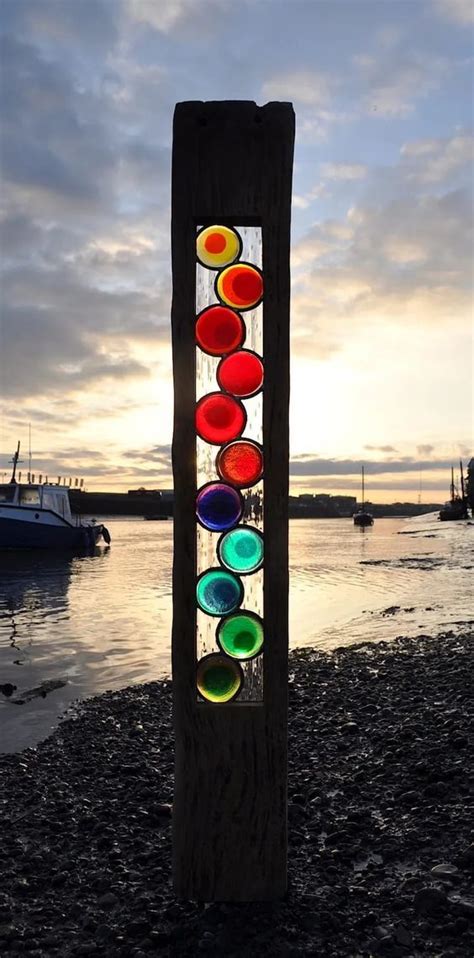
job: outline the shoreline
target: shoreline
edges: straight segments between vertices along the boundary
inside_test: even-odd
[[[289,891],[286,900],[268,905],[206,905],[175,900],[170,883],[172,776],[171,681],[157,681],[102,694],[79,704],[44,742],[23,752],[0,755],[1,800],[3,827],[0,892],[0,950],[11,955],[28,954],[34,957],[92,955],[117,958],[155,954],[175,956],[213,955],[296,956],[462,958],[474,952],[474,898],[472,892],[474,824],[467,806],[474,784],[473,709],[470,679],[474,648],[474,633],[421,636],[342,647],[328,653],[310,649],[294,650],[289,659]]]

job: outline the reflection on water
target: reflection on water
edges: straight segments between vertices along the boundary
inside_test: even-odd
[[[148,523],[138,520],[110,520],[113,544],[110,549],[99,548],[94,555],[74,558],[42,555],[0,555],[0,750],[12,750],[36,743],[47,735],[61,713],[75,699],[170,674],[172,522]],[[377,520],[371,529],[354,528],[351,520],[294,520],[290,524],[290,646],[311,645],[326,649],[359,641],[387,639],[402,634],[434,633],[444,628],[462,628],[471,613],[472,598],[471,579],[474,562],[474,527],[466,523],[442,523],[422,517],[412,520]]]

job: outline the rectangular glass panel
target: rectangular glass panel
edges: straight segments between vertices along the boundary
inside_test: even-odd
[[[222,356],[209,355],[196,345],[196,402],[210,393],[220,391],[216,375]],[[263,702],[263,653],[254,658],[240,663],[244,676],[244,685],[235,702]],[[220,536],[220,532],[213,532],[197,524],[196,546],[197,576],[209,569],[218,567],[217,546]],[[196,435],[197,489],[209,482],[218,481],[219,477],[216,467],[216,457],[221,446],[210,444]],[[196,315],[200,314],[206,308],[219,303],[215,288],[218,271],[196,263]],[[216,630],[220,618],[209,615],[197,607],[197,660],[213,652],[220,652],[216,639]],[[264,479],[256,484],[241,490],[246,505],[241,523],[263,532],[263,509]],[[240,311],[246,332],[243,348],[254,352],[263,357],[263,326],[262,303],[251,309]],[[240,227],[236,224],[234,228],[242,240],[242,250],[237,262],[250,264],[262,270],[262,236],[260,227]],[[245,591],[241,609],[263,617],[263,593],[264,573],[262,568],[256,572],[240,576]],[[257,395],[241,400],[246,410],[247,422],[241,438],[263,443],[263,394],[261,390]]]

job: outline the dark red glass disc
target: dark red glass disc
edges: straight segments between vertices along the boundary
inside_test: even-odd
[[[217,381],[222,389],[232,394],[243,398],[255,395],[261,388],[263,384],[264,371],[262,361],[256,353],[246,350],[238,350],[222,360],[217,371]]]
[[[201,349],[208,354],[216,356],[224,356],[241,346],[245,338],[245,328],[243,320],[237,312],[226,306],[217,305],[207,308],[198,315],[196,325],[196,340]]]
[[[263,473],[263,455],[260,445],[250,440],[241,439],[233,442],[229,442],[217,455],[216,466],[219,476],[226,482],[239,488],[249,487],[259,481]]]
[[[212,444],[221,445],[240,436],[246,426],[246,413],[242,404],[231,396],[218,392],[205,395],[196,405],[196,431],[201,438]]]

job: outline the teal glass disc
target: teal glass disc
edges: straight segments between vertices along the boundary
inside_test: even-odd
[[[198,579],[196,593],[198,606],[207,614],[215,616],[221,616],[229,614],[234,611],[240,606],[243,599],[244,591],[241,581],[234,575],[220,568],[206,570]]]
[[[254,613],[244,610],[240,610],[222,620],[218,625],[216,635],[218,644],[223,652],[234,659],[245,660],[251,659],[259,655],[262,649],[264,640],[264,631],[262,619]]]
[[[217,548],[218,557],[223,566],[233,572],[240,574],[250,574],[257,571],[263,565],[264,549],[263,535],[257,530],[248,526],[238,526],[221,536]]]

